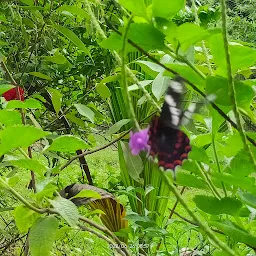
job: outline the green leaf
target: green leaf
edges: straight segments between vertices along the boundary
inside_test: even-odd
[[[138,24],[136,23],[132,23],[128,32],[128,39],[132,40],[133,42],[142,48],[146,51],[158,49],[160,50],[165,48],[164,41],[165,36],[158,30],[151,25],[150,24],[142,23]]]
[[[71,113],[69,113],[65,115],[66,117],[67,118],[72,122],[83,128],[85,128],[85,122],[79,118],[76,117],[75,114]]]
[[[101,83],[100,83],[96,86],[96,90],[100,95],[101,97],[105,99],[110,97],[111,95],[111,93],[109,89],[105,84]]]
[[[159,73],[153,81],[152,86],[152,92],[153,94],[156,98],[159,101],[162,96],[166,91],[170,82],[170,78],[166,76],[163,76],[163,72]]]
[[[130,119],[123,119],[119,121],[109,128],[109,129],[106,133],[106,135],[111,135],[117,132],[125,125],[130,122]]]
[[[215,103],[225,106],[229,106],[232,105],[230,97],[228,91],[229,93],[229,88],[228,79],[224,77],[218,76],[208,76],[206,80],[206,90],[207,94],[214,94],[216,97]],[[236,97],[237,103],[239,107],[244,108],[249,108],[251,102],[254,96],[254,93],[252,87],[247,85],[244,83],[240,81],[236,81],[235,83]]]
[[[241,176],[247,176],[255,171],[255,167],[250,158],[249,153],[243,150],[242,149],[231,161],[230,166],[232,174],[233,175],[238,177]]]
[[[86,53],[90,56],[90,52],[89,51],[81,40],[77,37],[75,33],[68,29],[62,26],[58,25],[52,25],[52,26],[66,37],[71,41],[82,51]]]
[[[33,159],[20,159],[18,160],[13,160],[7,161],[12,164],[11,165],[26,169],[31,170],[40,175],[41,176],[43,176],[44,172],[47,171],[47,168],[41,163],[37,160]]]
[[[236,216],[240,213],[239,212],[242,207],[242,203],[237,199],[233,198],[225,197],[220,200],[215,197],[203,195],[196,195],[193,199],[193,200],[196,204],[197,207],[201,210],[207,213],[214,215],[227,214],[232,216]]]
[[[231,61],[232,73],[234,74],[239,70],[246,68],[255,64],[256,52],[256,50],[250,47],[244,46],[240,44],[234,43],[229,43],[229,48]],[[210,40],[210,47],[214,60],[218,67],[218,73],[224,76],[226,76],[226,63],[224,45],[223,41],[222,34],[217,34],[213,36],[212,36]]]
[[[13,88],[14,88],[16,87],[10,84],[1,84],[0,87],[0,95],[1,95],[7,91]]]
[[[235,186],[248,191],[256,189],[255,188],[255,178],[251,177],[243,177],[239,176],[237,177],[226,173],[222,173],[212,172],[211,175],[212,176],[217,180],[219,181],[223,181],[223,182],[232,186]]]
[[[141,85],[140,86],[144,87],[150,84],[150,82],[151,84],[153,80],[145,80],[137,82]],[[140,89],[137,84],[134,84],[128,87],[128,91],[140,90]]]
[[[166,38],[169,42],[175,45],[177,45],[177,41],[178,41],[180,45],[182,50],[185,51],[190,47],[198,42],[203,40],[210,36],[211,35],[208,31],[197,25],[193,23],[185,23],[172,30],[170,30],[169,33]],[[173,2],[175,1],[170,1]]]
[[[74,203],[66,199],[61,197],[57,197],[57,198],[53,200],[49,200],[51,204],[52,204],[54,208],[67,222],[71,227],[75,227],[77,224],[79,217],[79,213],[77,208]]]
[[[191,187],[202,189],[207,189],[207,187],[204,181],[196,176],[180,170],[177,173],[176,179],[175,183],[182,186]]]
[[[14,148],[21,147],[27,147],[29,146],[38,140],[44,137],[50,133],[46,132],[32,126],[19,125],[15,125],[17,126],[8,127],[1,131],[0,132],[0,142],[1,140],[0,149],[0,155],[6,153],[10,150]]]
[[[18,124],[22,124],[21,114],[19,112],[15,111],[4,110],[0,110],[0,123],[4,124],[6,126],[10,126]]]
[[[21,2],[25,4],[30,6],[34,6],[34,1],[32,0],[20,0]]]
[[[84,116],[88,119],[93,123],[94,123],[94,113],[91,109],[86,106],[82,104],[74,104],[74,105],[78,111],[82,116]]]
[[[239,191],[238,194],[240,198],[243,202],[244,203],[247,205],[248,205],[256,209],[256,196],[251,194],[251,193]]]
[[[58,64],[64,64],[69,61],[61,54],[59,53],[57,54],[56,54],[53,56],[45,56],[44,58],[46,61]]]
[[[178,73],[181,76],[185,78],[194,84],[196,84],[198,88],[204,90],[205,84],[205,79],[204,79],[197,73],[193,70],[187,65],[181,64],[166,64],[164,65]],[[168,71],[164,71],[163,75],[173,77],[173,74]]]
[[[48,256],[52,255],[51,252],[57,232],[58,228],[58,220],[53,216],[46,216],[48,217],[43,217],[38,220],[32,227],[29,234],[29,242],[31,254],[31,256]]]
[[[76,150],[88,148],[88,144],[83,140],[74,136],[70,135],[62,135],[64,136],[60,136],[56,139],[53,142],[47,149],[48,150],[61,152],[65,152],[72,153],[76,151]]]
[[[105,39],[104,39],[98,44],[102,47],[106,49],[112,50],[116,50],[118,51],[122,49],[122,38],[119,34],[115,33],[111,33],[109,37]],[[138,50],[129,44],[127,44],[127,52],[135,52]]]
[[[253,247],[256,247],[256,237],[246,231],[235,225],[232,222],[228,221],[223,221],[219,220],[217,223],[217,221],[213,221],[209,223],[212,225],[213,225],[223,232],[226,235],[232,239],[238,242],[241,242]]]
[[[67,12],[71,13],[75,15],[77,15],[83,18],[89,18],[89,16],[85,10],[73,5],[63,5],[55,10],[57,11],[55,12]]]
[[[59,112],[61,108],[62,98],[63,97],[62,93],[60,93],[57,89],[49,88],[48,89],[48,90],[51,96],[52,103],[54,107],[54,109],[57,115],[58,115]]]
[[[121,142],[121,145],[123,152],[125,162],[128,172],[131,177],[132,178],[138,182],[140,182],[141,178],[139,176],[143,169],[143,163],[139,155],[132,155],[131,151],[127,142]]]
[[[69,199],[80,198],[92,198],[101,199],[101,195],[97,192],[92,190],[81,190],[80,192],[71,198]]]
[[[41,103],[38,100],[34,99],[30,98],[32,99],[28,99],[23,102],[21,101],[14,100],[8,101],[7,106],[6,104],[6,109],[13,109],[17,108],[26,109],[41,109],[42,107]]]
[[[40,78],[43,79],[48,80],[52,80],[52,78],[42,73],[38,72],[29,72],[29,74]]]
[[[208,155],[207,155],[205,150],[201,148],[195,147],[197,146],[192,146],[192,150],[189,153],[189,159],[195,160],[201,162],[208,164],[210,163]]]
[[[145,0],[119,0],[118,2],[129,11],[134,15],[142,17],[147,17],[146,12],[146,7],[144,1]]]
[[[185,0],[177,0],[173,1],[165,0],[153,0],[152,3],[152,8],[154,16],[158,17],[167,18],[171,18],[182,9],[185,7]]]
[[[37,218],[39,218],[41,215],[22,205],[23,206],[17,206],[14,211],[14,217],[16,225],[20,233],[24,233],[28,232],[29,228],[33,225]]]

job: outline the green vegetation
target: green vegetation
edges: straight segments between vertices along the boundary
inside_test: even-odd
[[[121,0],[117,1],[79,0],[18,0],[0,2],[0,229],[0,255],[40,256],[55,255],[170,255],[185,256],[256,255],[256,193],[255,172],[256,168],[255,65],[256,56],[255,41],[256,1],[196,0]],[[160,115],[165,93],[173,79],[186,86],[179,110],[173,105],[176,111],[191,109],[191,103],[196,103],[196,110],[191,121],[179,127],[183,132],[173,129],[173,116],[169,116],[167,131],[163,136],[155,135],[155,130],[162,131],[156,123],[155,115]],[[143,148],[136,139],[129,146],[129,140],[139,135],[140,141],[147,140]],[[161,158],[160,154],[152,158],[154,151],[159,152],[159,146],[162,152],[173,155]],[[145,150],[136,155],[132,154],[140,147]],[[164,172],[159,165],[174,169]],[[155,128],[145,131],[153,121]],[[174,104],[179,103],[173,95]],[[191,148],[185,138],[189,137]],[[183,150],[180,154],[173,152]]]

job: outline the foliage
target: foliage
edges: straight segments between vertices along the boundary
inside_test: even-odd
[[[0,158],[1,228],[0,237],[5,240],[0,249],[2,255],[59,255],[64,254],[87,255],[100,255],[111,254],[113,250],[122,255],[185,255],[186,247],[194,255],[248,255],[256,251],[256,234],[255,221],[256,201],[255,176],[256,138],[253,125],[247,125],[255,123],[255,81],[252,76],[255,63],[256,51],[252,45],[255,41],[253,35],[255,12],[250,1],[228,1],[226,10],[223,1],[205,1],[128,0],[116,2],[108,1],[39,1],[22,0],[18,1],[3,1],[0,5],[0,55],[1,69],[0,92],[2,96],[0,114]],[[134,157],[128,145],[130,131],[147,127],[152,116],[159,111],[168,83],[177,75],[181,77],[186,86],[183,105],[184,109],[193,101],[198,102],[198,109],[191,122],[181,127],[190,138],[192,149],[187,160],[174,172],[164,173],[144,152]],[[229,42],[227,41],[225,15],[228,15]],[[115,158],[110,160],[110,148],[114,146]],[[13,90],[12,98],[5,98],[4,93]],[[85,183],[78,190],[74,192],[78,182]],[[94,163],[90,157],[94,152],[95,158]],[[249,32],[244,32],[244,26],[248,27]],[[26,97],[23,102],[23,89]],[[99,163],[102,156],[104,163]]]

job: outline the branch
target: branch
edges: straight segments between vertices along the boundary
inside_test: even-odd
[[[77,155],[73,157],[63,165],[60,169],[60,171],[61,171],[67,167],[69,165],[75,160],[81,157],[97,152],[106,148],[110,146],[118,141],[128,134],[131,131],[129,130],[127,131],[123,134],[114,140],[100,147],[94,149],[90,151],[85,151],[84,153]]]

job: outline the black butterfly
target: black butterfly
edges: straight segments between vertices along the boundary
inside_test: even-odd
[[[174,170],[176,166],[181,165],[183,160],[188,158],[188,153],[191,149],[190,143],[189,139],[185,133],[179,129],[180,125],[185,123],[189,121],[197,105],[194,103],[190,105],[187,111],[181,111],[181,103],[185,89],[182,79],[178,77],[177,79],[172,80],[166,92],[165,99],[160,116],[156,116],[152,119],[148,133],[149,137],[148,143],[150,147],[150,151],[149,153],[153,158],[157,157],[159,167],[163,167],[165,170],[170,169]]]

